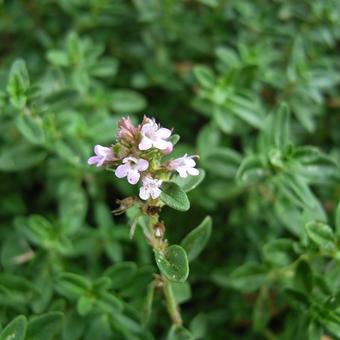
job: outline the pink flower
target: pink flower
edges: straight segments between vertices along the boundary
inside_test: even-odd
[[[94,147],[94,151],[96,155],[97,156],[93,156],[88,159],[88,164],[92,165],[96,164],[97,167],[103,166],[105,162],[115,161],[116,159],[113,152],[111,148],[102,146],[101,145],[97,145]]]
[[[187,154],[183,155],[185,156],[172,160],[169,164],[169,168],[170,170],[174,170],[178,172],[180,177],[186,178],[189,175],[197,176],[199,174],[199,170],[195,168],[196,164],[196,163],[193,158],[198,156],[187,156]]]
[[[142,126],[141,127],[141,140],[138,146],[140,150],[147,150],[154,147],[160,150],[172,150],[173,144],[165,139],[170,137],[172,131],[166,128],[162,128],[156,123],[154,119],[145,118]]]
[[[127,177],[128,182],[131,184],[135,184],[139,181],[140,177],[140,172],[144,171],[148,168],[149,164],[147,160],[134,158],[135,157],[127,157],[123,159],[123,164],[117,167],[115,171],[115,175],[119,178]]]
[[[123,139],[127,140],[131,140],[130,141],[134,139],[138,131],[138,130],[131,122],[130,117],[125,118],[125,117],[118,121],[118,129],[117,137],[119,140]]]
[[[150,196],[154,199],[158,198],[160,196],[161,192],[162,191],[158,188],[162,185],[162,180],[154,179],[150,177],[147,176],[143,178],[143,186],[140,188],[139,195],[141,199],[146,200],[150,198]]]

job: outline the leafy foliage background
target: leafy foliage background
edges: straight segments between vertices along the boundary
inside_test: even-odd
[[[159,294],[155,295],[150,321],[145,325],[145,297],[155,269],[151,252],[140,231],[129,241],[128,218],[111,216],[117,199],[136,193],[110,172],[99,171],[86,165],[94,144],[109,145],[114,140],[117,120],[128,113],[137,122],[147,113],[182,136],[178,154],[197,153],[207,174],[202,184],[189,194],[192,209],[185,213],[164,210],[167,238],[176,244],[208,214],[213,218],[213,229],[210,241],[202,254],[191,264],[188,284],[179,286],[176,292],[186,326],[196,339],[320,339],[323,335],[340,338],[340,209],[336,212],[340,192],[339,171],[340,152],[339,75],[340,2],[335,0],[297,1],[151,0],[72,0],[8,1],[0,1],[0,118],[1,228],[0,319],[2,340],[14,329],[28,339],[158,339],[166,337],[170,324]]]

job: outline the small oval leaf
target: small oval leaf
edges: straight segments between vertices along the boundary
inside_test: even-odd
[[[190,207],[190,203],[188,198],[186,194],[176,183],[172,182],[164,182],[161,188],[162,192],[160,196],[161,201],[170,207],[176,210],[183,211],[187,211]]]
[[[155,253],[156,262],[159,268],[162,273],[168,280],[176,282],[184,282],[187,278],[189,274],[189,267],[187,255],[185,251],[181,246],[177,245],[173,245],[169,247],[163,252],[159,251]]]

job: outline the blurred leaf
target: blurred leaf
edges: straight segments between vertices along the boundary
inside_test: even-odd
[[[18,316],[14,319],[1,331],[0,336],[0,340],[23,340],[25,339],[27,324],[27,320],[25,316],[23,315],[19,315],[21,316]]]
[[[230,287],[239,290],[243,292],[252,292],[265,285],[267,280],[267,271],[263,265],[249,262],[239,267],[229,275],[219,271],[215,271],[213,274],[213,279],[215,282],[223,287]]]
[[[72,273],[70,273],[64,272],[60,274],[58,279],[56,288],[58,292],[62,295],[67,297],[71,299],[74,299],[79,297],[84,294],[84,292],[90,289],[91,288],[91,284],[88,279],[80,275]]]
[[[111,279],[111,288],[114,289],[118,289],[122,288],[134,278],[134,276],[137,272],[137,267],[135,263],[131,262],[120,262],[110,267],[105,271],[105,275]]]
[[[274,119],[274,124],[272,132],[273,134],[273,141],[276,147],[282,149],[286,147],[290,141],[289,134],[290,130],[289,121],[289,110],[287,105],[285,104],[281,104],[277,111],[275,116]]]
[[[46,340],[55,338],[59,334],[61,333],[63,322],[63,314],[59,312],[49,312],[42,315],[32,317],[29,321],[27,331],[27,340]]]
[[[182,326],[174,326],[176,325],[172,326],[168,334],[166,339],[169,340],[192,340],[194,339],[192,335],[187,329]]]
[[[140,112],[146,107],[147,103],[143,96],[136,92],[130,90],[126,90],[120,89],[122,90],[116,90],[112,92],[110,97],[112,104],[112,109],[117,112],[122,113]]]
[[[319,222],[308,222],[305,227],[309,238],[319,246],[324,249],[328,249],[330,250],[334,248],[335,246],[334,244],[335,238],[333,230],[327,225],[323,223]]]
[[[9,93],[12,105],[18,109],[22,109],[26,105],[27,99],[27,92],[30,86],[30,82],[28,73],[26,68],[26,64],[24,60],[18,59],[12,64],[9,75],[7,87],[7,92]]]
[[[203,65],[196,65],[193,70],[194,74],[198,81],[201,86],[208,89],[213,87],[215,83],[215,77],[212,71],[207,67]]]
[[[58,50],[49,50],[47,54],[47,59],[53,64],[57,66],[60,66],[65,67],[70,65],[70,61],[68,56],[66,52]]]
[[[188,282],[171,282],[171,286],[175,299],[178,304],[181,304],[190,300],[191,296],[192,296],[191,289],[191,288]]]
[[[35,118],[31,117],[27,115],[21,115],[17,117],[16,124],[19,130],[28,141],[34,144],[43,144],[45,139],[43,127],[42,129],[42,122],[37,117]]]
[[[27,144],[20,144],[6,147],[6,149],[1,151],[0,160],[0,171],[4,171],[8,172],[15,171],[20,171],[25,170],[34,166],[40,163],[46,158],[47,154],[45,151],[32,146]]]
[[[274,265],[279,266],[286,266],[293,262],[296,256],[294,250],[294,246],[293,242],[289,239],[275,239],[277,240],[272,240],[265,244],[263,248],[263,253],[265,260]]]
[[[89,296],[84,295],[80,297],[77,304],[77,310],[79,314],[79,315],[84,316],[88,314],[91,311],[94,304],[95,300],[94,298]]]
[[[202,223],[186,235],[186,237],[182,240],[181,245],[185,250],[187,254],[189,262],[193,260],[199,255],[206,245],[210,237],[212,226],[212,220],[210,216],[208,216],[201,222]]]
[[[338,202],[335,215],[335,219],[336,233],[338,238],[340,239],[340,202]]]

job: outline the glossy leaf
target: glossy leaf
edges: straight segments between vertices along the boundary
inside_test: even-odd
[[[163,252],[157,251],[155,253],[155,257],[157,265],[161,272],[168,280],[176,282],[184,282],[187,278],[189,274],[189,267],[187,255],[184,249],[177,245],[173,245],[169,247]]]

